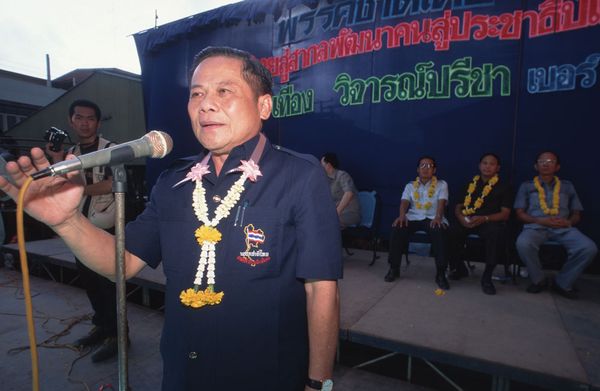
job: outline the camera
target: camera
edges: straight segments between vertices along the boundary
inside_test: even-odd
[[[50,129],[46,130],[44,140],[49,141],[51,145],[50,146],[50,150],[56,152],[62,151],[62,145],[66,137],[69,137],[68,133],[62,130],[55,127],[51,127]]]

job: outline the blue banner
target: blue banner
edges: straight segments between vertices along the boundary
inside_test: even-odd
[[[461,188],[477,173],[478,159],[483,152],[494,152],[502,158],[502,175],[517,186],[534,175],[533,163],[539,150],[550,149],[560,153],[562,168],[558,175],[574,182],[585,209],[582,229],[600,244],[600,205],[594,205],[594,196],[599,192],[593,158],[596,154],[600,89],[597,74],[600,61],[600,0],[547,0],[543,1],[489,0],[404,0],[244,1],[135,35],[140,57],[148,127],[165,130],[174,136],[175,149],[166,160],[148,162],[149,184],[173,158],[197,153],[199,149],[187,118],[187,87],[192,57],[207,45],[226,45],[250,51],[273,73],[275,84],[273,119],[268,120],[265,131],[272,141],[289,148],[318,156],[327,151],[337,152],[343,169],[350,173],[359,189],[374,189],[381,195],[383,236],[397,215],[403,186],[415,177],[418,156],[433,155],[438,162],[438,176],[450,183],[450,206],[462,200]]]

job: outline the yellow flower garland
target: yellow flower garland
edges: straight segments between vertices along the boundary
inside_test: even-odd
[[[469,185],[467,190],[467,194],[464,199],[463,204],[464,208],[461,213],[466,216],[474,214],[484,203],[484,198],[492,191],[493,187],[499,180],[498,175],[494,175],[483,188],[481,194],[475,201],[473,207],[469,207],[472,201],[472,195],[476,188],[477,183],[480,179],[480,175],[474,176],[472,181]]]
[[[216,243],[220,241],[222,236],[220,232],[215,228],[204,225],[195,230],[195,236],[200,246],[206,241]]]
[[[554,185],[552,201],[552,208],[549,208],[546,202],[546,195],[544,189],[541,184],[537,175],[533,180],[535,188],[538,192],[538,196],[541,209],[547,215],[558,215],[559,211],[560,193],[561,182],[557,176],[554,176],[555,183]]]
[[[196,291],[193,287],[181,292],[180,296],[180,300],[184,305],[189,306],[195,308],[200,308],[206,305],[215,305],[220,303],[225,292],[221,292],[215,293],[212,285],[203,290]]]
[[[419,177],[417,177],[413,183],[413,198],[415,205],[416,209],[425,209],[427,210],[431,208],[433,202],[428,201],[423,204],[419,203],[419,195],[418,191],[419,185]],[[437,184],[437,176],[432,176],[431,181],[427,194],[430,199],[432,198],[435,192]]]

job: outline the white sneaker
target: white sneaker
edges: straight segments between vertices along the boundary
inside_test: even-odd
[[[526,267],[521,267],[519,273],[520,277],[524,278],[528,278],[529,274],[528,275],[528,271]]]

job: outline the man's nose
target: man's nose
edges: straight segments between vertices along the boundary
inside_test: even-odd
[[[201,112],[215,111],[217,107],[214,94],[215,93],[207,92],[201,100],[200,103],[199,108]]]

